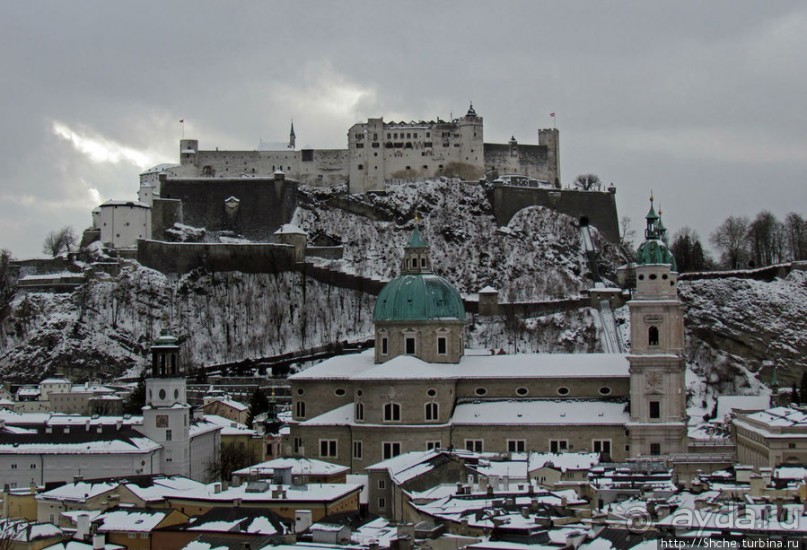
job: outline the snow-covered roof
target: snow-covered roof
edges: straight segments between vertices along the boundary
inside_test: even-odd
[[[489,285],[487,285],[478,291],[478,294],[491,294],[498,293],[498,290]]]
[[[133,437],[129,438],[75,443],[65,442],[50,442],[48,437],[42,436],[43,442],[26,442],[0,443],[0,454],[14,455],[47,454],[57,455],[62,454],[143,454],[155,451],[161,448],[159,444],[145,437]]]
[[[768,408],[770,404],[770,399],[768,395],[744,395],[740,396],[730,395],[726,395],[717,397],[717,419],[723,419],[733,411],[760,411]]]
[[[287,502],[303,502],[322,501],[331,502],[361,490],[361,485],[349,484],[329,484],[325,483],[309,484],[302,487],[271,484],[266,483],[264,491],[254,491],[250,484],[246,483],[239,486],[216,492],[215,484],[207,485],[203,490],[192,490],[180,492],[167,492],[165,498],[175,500],[199,500],[207,502],[231,502],[236,499],[240,499],[245,507],[254,502],[264,502],[281,500]],[[285,496],[273,496],[274,490],[282,490]]]
[[[184,492],[197,491],[206,491],[207,485],[191,479],[179,476],[172,477],[156,477],[151,480],[151,484],[147,486],[143,486],[133,483],[128,483],[124,486],[140,499],[146,502],[158,502],[164,500],[167,493],[176,494]]]
[[[249,408],[249,406],[237,401],[231,399],[225,398],[218,398],[211,401],[210,403],[217,402],[221,403],[224,405],[234,409],[240,412],[247,411]]]
[[[401,483],[418,476],[432,469],[430,461],[441,454],[441,451],[433,449],[432,450],[408,452],[374,464],[366,468],[367,471],[373,471],[386,470],[391,477]]]
[[[451,423],[455,425],[545,425],[549,424],[594,425],[622,425],[629,421],[629,415],[625,403],[600,400],[518,400],[475,402],[458,404],[454,411]]]
[[[374,364],[374,350],[370,349],[356,355],[346,355],[334,357],[290,377],[294,380],[348,379],[352,380],[417,379],[459,379],[512,378],[517,379],[532,378],[629,377],[629,364],[625,355],[619,354],[518,354],[514,355],[468,354],[463,356],[458,364],[435,364],[426,362],[416,357],[403,355],[379,365]]]
[[[39,385],[54,384],[71,384],[71,383],[68,379],[64,378],[48,378],[41,381]],[[73,275],[75,274],[70,273]]]
[[[221,427],[221,434],[224,436],[234,436],[238,435],[245,436],[254,436],[258,435],[258,431],[248,428],[245,424],[239,423],[227,418],[218,415],[208,414],[206,413],[204,418],[206,422],[217,425]]]
[[[35,498],[39,500],[65,501],[78,502],[85,502],[89,499],[118,488],[118,482],[76,482],[66,484],[51,490],[38,494]]]
[[[583,470],[588,471],[593,466],[599,463],[599,453],[578,453],[531,453],[529,457],[529,470],[532,471],[542,467],[549,466],[564,472],[568,470]]]
[[[103,513],[92,522],[98,526],[98,532],[151,532],[170,512],[166,510],[119,509]]]
[[[179,166],[178,164],[168,163],[162,163],[152,167],[145,171],[139,174],[141,176],[154,173],[158,173],[163,172],[169,169],[174,168]]]
[[[351,468],[319,460],[306,458],[279,458],[250,466],[233,472],[234,475],[244,476],[253,473],[268,474],[279,468],[291,468],[292,475],[308,475],[319,476],[334,475],[348,472]]]
[[[292,224],[286,224],[282,225],[274,234],[294,234],[307,235],[307,232],[306,232],[297,226]]]
[[[770,409],[748,414],[741,414],[734,419],[734,424],[756,432],[767,437],[791,437],[795,434],[807,435],[807,413],[799,409],[784,407],[776,407]]]
[[[204,434],[212,431],[221,430],[221,426],[216,424],[212,422],[202,421],[197,420],[197,421],[192,422],[189,428],[189,434],[190,438],[194,438],[200,436]]]
[[[125,206],[136,207],[140,208],[151,209],[151,205],[137,201],[116,200],[112,199],[104,202],[100,206],[100,208],[109,207],[114,207]]]

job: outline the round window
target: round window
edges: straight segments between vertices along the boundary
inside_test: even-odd
[[[427,395],[430,397],[434,397],[437,395],[437,391],[435,389],[431,388],[427,390]]]
[[[359,388],[356,392],[356,394],[358,397],[362,397],[363,395],[363,391],[360,389]]]
[[[487,389],[483,387],[479,387],[475,389],[475,394],[479,396],[483,396],[487,394]]]
[[[162,400],[166,398],[166,393],[165,389],[160,389],[159,392],[159,398]]]
[[[516,394],[520,396],[526,396],[529,392],[528,388],[524,387],[520,387],[516,389]]]
[[[610,387],[604,386],[599,389],[599,393],[602,395],[607,395],[611,394],[612,391]]]
[[[667,280],[668,279],[668,275],[667,274],[663,274],[662,277],[663,280]]]
[[[568,387],[560,387],[557,389],[557,393],[560,395],[567,395],[571,392],[570,391]]]
[[[297,391],[297,395],[302,395],[304,394],[304,390],[302,388],[298,388]]]
[[[638,279],[640,280],[644,280],[644,276],[645,275],[641,274],[639,276],[638,274]]]
[[[657,275],[655,274],[650,274],[649,277],[652,281],[653,280],[657,279]]]
[[[346,392],[346,390],[342,388],[338,388],[334,390],[334,394],[337,396],[344,396]]]

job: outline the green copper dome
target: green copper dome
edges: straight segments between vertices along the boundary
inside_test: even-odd
[[[374,321],[422,321],[443,318],[453,318],[465,321],[465,312],[462,299],[458,291],[447,281],[441,277],[433,274],[403,274],[389,282],[382,290],[377,300],[374,311]]]
[[[637,260],[640,265],[657,264],[671,264],[674,271],[675,269],[675,262],[673,257],[666,245],[663,241],[659,239],[645,241],[641,244],[638,251]]]

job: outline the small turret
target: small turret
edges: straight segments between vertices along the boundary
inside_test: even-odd
[[[152,358],[152,377],[159,378],[172,378],[185,376],[184,368],[179,360],[179,347],[177,338],[169,334],[168,329],[162,328],[159,336],[155,339],[151,348]]]
[[[296,137],[294,129],[293,120],[291,122],[290,135],[288,148],[291,149],[295,149],[296,145]]]
[[[404,255],[401,267],[401,274],[431,273],[431,261],[429,247],[427,243],[422,239],[418,226],[416,224],[409,241],[404,250]]]

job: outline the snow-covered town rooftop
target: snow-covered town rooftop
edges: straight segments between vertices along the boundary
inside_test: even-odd
[[[170,500],[199,500],[209,502],[231,502],[239,498],[246,507],[250,503],[282,500],[288,502],[334,501],[361,490],[363,486],[352,484],[339,484],[311,483],[302,487],[274,484],[262,481],[246,483],[239,486],[219,491],[216,484],[209,485],[200,490],[166,492],[166,498]],[[278,494],[282,490],[282,497]]]
[[[587,452],[573,453],[531,453],[529,456],[529,471],[544,467],[552,467],[563,472],[570,470],[589,470],[594,466],[599,463],[600,459],[599,453],[585,453]]]
[[[768,395],[724,395],[717,397],[717,419],[723,419],[734,411],[759,411],[767,409],[770,404],[770,399]]]
[[[469,350],[458,364],[435,364],[426,362],[414,356],[399,356],[378,366],[374,362],[374,350],[370,349],[356,355],[346,355],[334,357],[292,376],[293,380],[325,379],[377,380],[382,379],[458,379],[498,377],[503,378],[545,377],[549,378],[590,377],[629,377],[629,365],[625,355],[617,354],[527,354],[503,355],[479,354],[479,350]]]
[[[78,442],[72,442],[65,435],[45,434],[17,434],[0,437],[0,454],[11,455],[39,454],[143,454],[152,452],[162,448],[159,444],[145,437],[127,437],[117,434],[115,439]],[[13,437],[14,441],[10,441]]]
[[[767,410],[746,414],[741,414],[734,419],[734,424],[769,438],[786,437],[791,437],[795,434],[802,434],[807,433],[807,412],[798,408],[776,407]]]
[[[48,500],[78,502],[85,502],[89,499],[115,489],[119,484],[116,482],[75,482],[66,484],[48,491],[41,493],[36,496],[36,500]]]
[[[151,532],[165,517],[170,512],[167,510],[118,509],[118,510],[109,511],[99,516],[92,522],[98,526],[98,532]]]
[[[275,469],[282,468],[291,468],[292,475],[311,475],[315,476],[334,475],[348,472],[350,468],[340,465],[330,463],[314,459],[304,458],[279,458],[250,466],[233,472],[233,475],[246,476],[252,474],[262,474],[267,475],[272,473]]]

